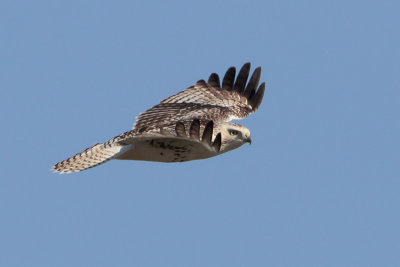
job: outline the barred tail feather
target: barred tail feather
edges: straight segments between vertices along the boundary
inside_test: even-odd
[[[99,165],[104,163],[110,160],[121,150],[122,146],[115,144],[100,143],[90,147],[75,155],[52,166],[53,172],[62,174],[82,171]]]

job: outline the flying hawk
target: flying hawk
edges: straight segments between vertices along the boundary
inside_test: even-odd
[[[97,144],[71,157],[56,164],[52,168],[54,172],[65,173],[77,172],[100,165],[111,159],[128,160],[137,160],[163,162],[181,162],[212,157],[237,148],[248,142],[251,143],[250,131],[245,127],[238,124],[228,122],[234,119],[242,119],[255,112],[261,104],[265,88],[265,81],[258,88],[261,72],[261,66],[255,69],[249,81],[250,63],[246,63],[240,70],[235,81],[236,67],[230,67],[223,78],[221,87],[219,76],[215,73],[211,74],[207,82],[200,80],[194,85],[162,101],[157,105],[139,115],[136,124],[132,130],[117,136],[104,143]]]

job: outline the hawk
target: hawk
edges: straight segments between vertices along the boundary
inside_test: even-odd
[[[157,105],[139,115],[133,129],[115,137],[104,143],[98,143],[67,159],[55,164],[52,168],[54,172],[63,173],[70,173],[85,170],[102,164],[112,159],[127,160],[136,160],[162,162],[181,162],[208,158],[219,155],[239,147],[246,143],[251,143],[250,131],[244,126],[228,122],[235,119],[243,119],[258,109],[262,101],[265,89],[265,81],[258,86],[261,73],[261,67],[256,68],[248,81],[250,70],[250,63],[245,63],[236,77],[236,67],[230,67],[225,74],[221,85],[219,77],[216,73],[212,73],[207,82],[200,80],[194,85],[162,101]]]

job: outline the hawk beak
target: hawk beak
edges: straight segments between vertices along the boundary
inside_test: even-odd
[[[244,141],[249,143],[250,145],[252,142],[252,140],[250,136],[249,137],[244,140]]]

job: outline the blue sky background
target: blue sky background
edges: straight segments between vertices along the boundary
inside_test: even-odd
[[[399,159],[400,66],[399,1],[292,1],[2,1],[0,11],[0,106],[2,151],[1,155],[0,204],[0,266],[400,266],[400,182]],[[240,123],[252,130],[253,144],[211,159],[180,164],[168,164],[127,161],[114,161],[84,172],[68,175],[56,175],[49,171],[50,166],[98,142],[103,142],[131,128],[136,116],[161,100],[189,86],[213,72],[223,75],[229,66],[239,66],[248,61],[263,68],[262,80],[267,82],[266,94],[259,111]]]

